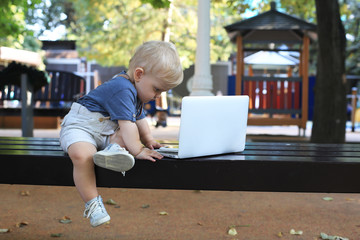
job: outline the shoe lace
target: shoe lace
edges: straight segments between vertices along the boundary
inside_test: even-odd
[[[99,206],[99,202],[96,200],[97,201],[93,201],[89,206],[87,206],[84,212],[84,217],[88,218],[97,210]]]

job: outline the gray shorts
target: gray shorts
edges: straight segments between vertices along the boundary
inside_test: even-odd
[[[74,143],[79,142],[87,142],[93,144],[98,150],[102,150],[109,144],[110,136],[115,133],[118,127],[117,123],[108,119],[104,119],[103,115],[97,112],[91,112],[85,107],[77,103],[73,103],[69,112],[64,118],[61,124],[60,139],[60,144],[63,150],[67,152],[69,146]]]

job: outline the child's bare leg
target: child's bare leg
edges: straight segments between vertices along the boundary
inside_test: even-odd
[[[120,129],[118,129],[114,134],[110,136],[110,143],[116,143],[120,146],[124,148],[126,148],[125,144],[121,135]]]
[[[96,186],[96,180],[95,173],[94,169],[93,156],[97,151],[97,150],[93,144],[85,142],[78,142],[71,145],[68,149],[68,153],[73,163],[74,168],[73,169],[73,176],[76,187],[81,197],[85,203],[94,198],[98,196],[98,192]]]

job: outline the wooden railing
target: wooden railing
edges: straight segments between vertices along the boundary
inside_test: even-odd
[[[249,108],[249,116],[248,125],[296,125],[305,129],[307,119],[303,119],[303,112],[308,110],[308,106],[302,106],[302,77],[275,77],[253,76],[242,76],[242,94],[248,95],[250,99]]]

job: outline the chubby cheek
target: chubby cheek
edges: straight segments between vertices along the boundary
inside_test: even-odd
[[[152,98],[155,97],[150,94],[152,93],[137,93],[140,95],[138,95],[140,99],[143,103],[146,103],[154,99]]]
[[[146,103],[152,100],[154,100],[154,99],[156,95],[156,94],[151,87],[144,87],[142,88],[137,88],[138,98],[144,103]]]

